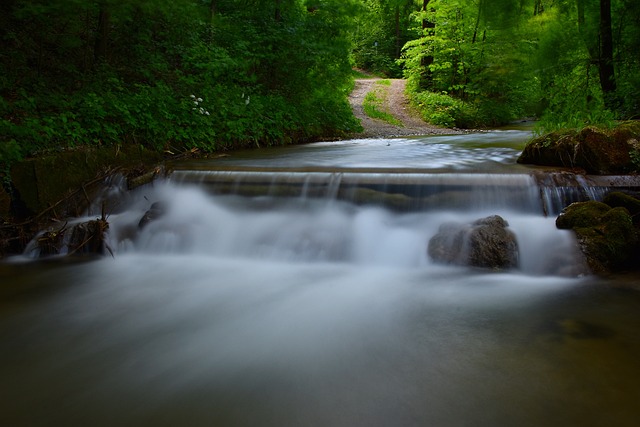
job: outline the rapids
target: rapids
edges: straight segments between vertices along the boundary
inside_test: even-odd
[[[175,164],[168,179],[128,193],[119,181],[110,185],[87,218],[106,200],[110,207],[108,242],[115,256],[83,262],[61,259],[33,261],[30,253],[0,265],[0,425],[15,426],[176,426],[636,426],[637,419],[640,338],[640,294],[636,280],[557,275],[554,265],[573,262],[575,241],[569,233],[555,229],[553,212],[570,194],[544,188],[515,159],[529,133],[510,130],[469,135],[385,140],[358,140],[236,153],[224,158]],[[466,222],[497,213],[505,218],[518,239],[521,266],[512,272],[498,272],[435,264],[427,257],[426,244],[443,222]],[[141,227],[137,224],[153,202],[164,202],[165,214]],[[579,196],[598,197],[598,188],[580,187]]]

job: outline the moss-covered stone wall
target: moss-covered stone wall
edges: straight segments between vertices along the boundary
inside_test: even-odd
[[[91,148],[42,156],[37,158],[27,160],[14,165],[11,170],[12,194],[7,194],[6,189],[0,195],[0,216],[5,217],[27,216],[41,212],[98,177],[107,175],[119,168],[131,168],[148,166],[162,161],[162,157],[159,153],[149,151],[141,147],[130,147],[113,147]],[[16,205],[22,206],[22,212],[16,212]]]

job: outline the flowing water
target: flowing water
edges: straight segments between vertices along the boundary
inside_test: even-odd
[[[564,198],[597,197],[602,189],[582,185],[574,191],[541,186],[528,169],[514,163],[529,133],[515,130],[470,135],[337,142],[237,153],[224,158],[176,164],[168,180],[127,193],[115,182],[106,194],[111,206],[109,244],[115,256],[80,262],[64,259],[33,261],[28,254],[0,265],[0,426],[628,426],[637,425],[640,390],[640,288],[634,278],[603,279],[564,273],[562,267],[576,262],[572,235],[555,228],[553,214]],[[518,270],[501,272],[434,264],[426,254],[427,243],[443,222],[467,222],[493,214],[504,216],[518,240],[521,261]],[[140,228],[137,224],[154,201],[164,202],[164,214]]]

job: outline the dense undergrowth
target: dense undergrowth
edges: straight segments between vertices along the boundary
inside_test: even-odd
[[[252,9],[233,1],[202,2],[193,0],[143,0],[138,2],[59,0],[6,0],[0,6],[0,166],[6,172],[11,164],[31,155],[88,146],[136,144],[159,151],[175,152],[196,149],[206,152],[238,147],[282,144],[347,133],[360,128],[346,100],[352,79],[346,30],[351,12],[338,1],[321,2],[312,10],[300,2],[258,1]]]

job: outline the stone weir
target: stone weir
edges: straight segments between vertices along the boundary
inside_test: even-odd
[[[308,198],[323,198],[349,201],[357,204],[380,205],[402,211],[441,209],[507,209],[556,216],[565,206],[575,201],[600,200],[611,190],[640,191],[640,178],[635,176],[586,176],[563,172],[542,172],[527,174],[463,173],[436,173],[417,170],[361,169],[340,169],[332,170],[308,168],[304,169],[278,168],[223,168],[214,170],[194,170],[180,169],[171,171],[169,177],[172,182],[180,184],[194,184],[206,188],[213,193],[254,197],[262,196]]]

